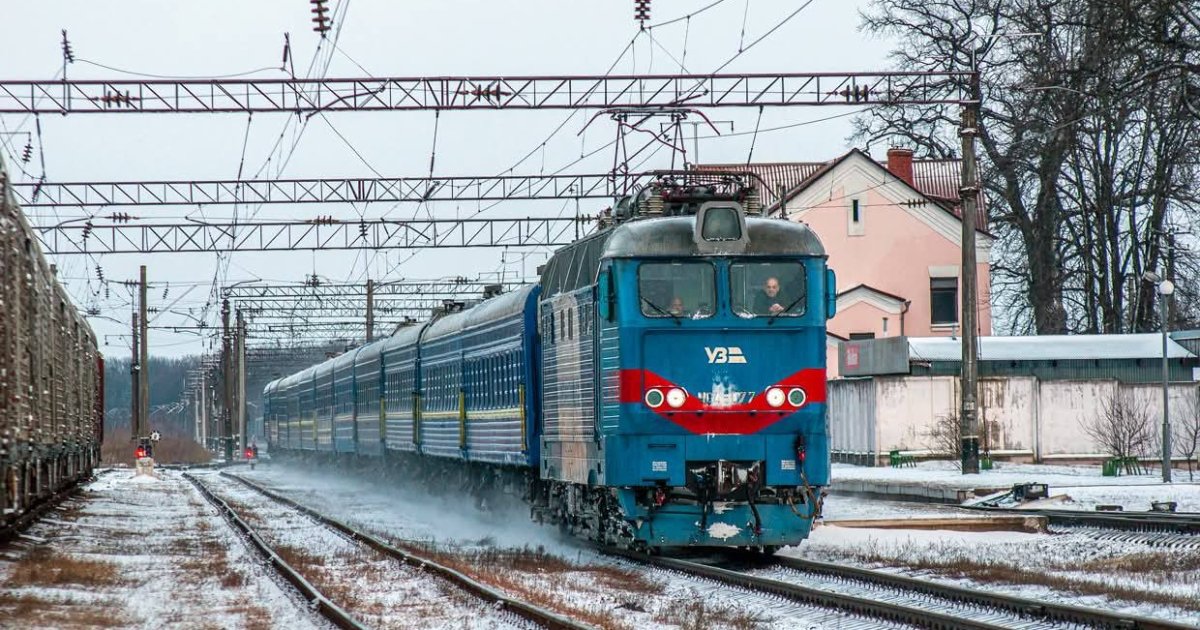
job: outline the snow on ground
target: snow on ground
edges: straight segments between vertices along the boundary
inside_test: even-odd
[[[1200,625],[1200,551],[1193,549],[1165,549],[1149,544],[1097,538],[1084,532],[1044,534],[845,528],[827,525],[817,528],[803,545],[782,550],[782,555],[875,568],[1040,600],[1115,610],[1129,614],[1158,617]]]
[[[910,501],[891,501],[835,494],[828,494],[823,504],[822,514],[825,521],[830,522],[842,520],[907,519],[935,518],[939,519],[952,518],[980,518],[980,514],[951,505],[923,503]]]
[[[913,467],[893,468],[889,466],[863,467],[844,464],[833,464],[832,477],[834,481],[866,481],[894,484],[907,484],[962,489],[1009,489],[1017,483],[1048,483],[1051,495],[1067,494],[1075,501],[1049,507],[1092,510],[1096,504],[1118,504],[1129,510],[1149,510],[1151,501],[1177,501],[1177,511],[1200,512],[1200,481],[1188,482],[1187,471],[1176,470],[1173,484],[1163,484],[1159,473],[1144,475],[1124,475],[1117,477],[1103,477],[1099,466],[1072,466],[997,462],[995,470],[982,471],[977,475],[962,475],[956,462],[944,461],[924,461]]]
[[[555,529],[530,523],[527,506],[519,502],[494,504],[491,511],[478,511],[469,499],[438,496],[424,490],[326,467],[305,467],[276,460],[251,472],[243,468],[236,471],[322,512],[395,541],[422,541],[451,562],[460,561],[475,567],[467,572],[521,599],[534,592],[551,609],[591,615],[588,621],[610,628],[753,628],[766,630],[778,628],[888,628],[897,626],[803,605],[606,557],[581,547],[576,540],[560,537]],[[532,563],[520,560],[521,550],[534,559]]]
[[[464,593],[456,587],[344,537],[332,529],[309,518],[292,508],[276,502],[237,482],[212,474],[197,474],[210,490],[229,503],[282,557],[315,585],[322,593],[366,625],[373,628],[430,628],[481,629],[527,627],[525,623],[494,610],[480,600]]]
[[[33,527],[19,542],[0,553],[0,627],[43,628],[119,627],[124,628],[324,628],[326,624],[309,612],[275,581],[273,572],[260,565],[258,557],[239,540],[218,513],[177,473],[163,472],[159,479],[135,478],[130,470],[111,471],[86,486],[81,496],[65,503]]]

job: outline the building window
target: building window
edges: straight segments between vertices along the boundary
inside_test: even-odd
[[[852,199],[850,205],[848,217],[848,234],[852,236],[864,235],[864,225],[861,207],[859,199]]]
[[[854,340],[869,340],[875,338],[875,333],[871,332],[855,332],[849,334],[849,339],[853,341]]]
[[[957,278],[930,278],[931,325],[952,325],[958,323],[957,294],[958,288]]]

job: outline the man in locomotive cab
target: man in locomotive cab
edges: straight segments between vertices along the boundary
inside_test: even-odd
[[[766,279],[762,288],[755,296],[753,303],[754,314],[759,315],[774,315],[784,310],[784,305],[788,300],[780,295],[780,283],[777,277],[771,276]]]
[[[670,313],[676,316],[684,316],[684,307],[682,299],[678,296],[675,296],[671,301],[669,309],[668,309]]]

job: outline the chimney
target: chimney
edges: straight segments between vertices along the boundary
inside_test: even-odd
[[[909,149],[897,147],[888,148],[887,155],[887,170],[910,185],[914,187],[913,169],[912,165],[913,155],[913,151]]]

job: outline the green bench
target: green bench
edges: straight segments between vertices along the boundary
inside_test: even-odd
[[[1125,457],[1123,458],[1111,458],[1103,462],[1102,467],[1102,476],[1108,476],[1112,477],[1119,476],[1125,471],[1131,471],[1135,474],[1143,474],[1144,470],[1140,462],[1137,457]]]
[[[891,467],[896,468],[907,466],[912,467],[916,467],[916,460],[914,456],[902,454],[902,452],[898,450],[893,450],[889,452],[889,462]]]

